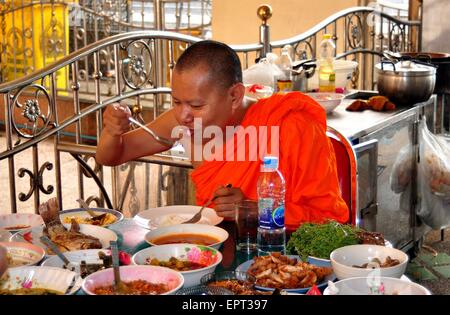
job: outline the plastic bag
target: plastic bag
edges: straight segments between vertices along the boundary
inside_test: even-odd
[[[450,143],[445,137],[432,134],[427,128],[425,119],[419,124],[419,137],[420,161],[418,165],[418,181],[421,200],[418,216],[428,225],[434,229],[440,229],[450,225]]]
[[[275,90],[276,78],[281,75],[281,70],[273,63],[266,58],[262,58],[259,63],[256,64],[247,69],[243,73],[243,84],[256,84],[270,87]]]
[[[404,192],[409,185],[411,181],[411,176],[413,167],[414,159],[413,149],[410,143],[403,147],[400,151],[398,156],[394,163],[390,177],[390,182],[391,190],[398,194]]]

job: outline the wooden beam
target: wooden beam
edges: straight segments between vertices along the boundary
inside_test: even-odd
[[[422,4],[423,0],[409,0],[409,6],[408,19],[411,20],[416,20],[422,21]],[[411,48],[412,51],[421,51],[422,41],[422,26],[421,24],[418,30],[416,27],[412,27],[411,30],[410,34]]]

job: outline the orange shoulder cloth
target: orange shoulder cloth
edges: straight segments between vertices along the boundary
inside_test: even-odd
[[[328,219],[333,219],[345,223],[350,215],[346,204],[340,195],[334,151],[331,143],[326,134],[326,114],[319,104],[307,96],[298,92],[294,92],[284,95],[276,94],[269,98],[261,100],[249,108],[241,124],[243,128],[256,128],[258,138],[264,134],[264,130],[271,130],[272,126],[279,127],[279,168],[286,181],[285,216],[286,229],[295,230],[302,222],[322,222]],[[272,132],[268,131],[268,136],[265,141],[258,141],[257,146],[258,156],[255,156],[255,143],[250,144],[244,139],[246,156],[244,160],[239,158],[238,148],[240,143],[236,136],[232,139],[235,143],[233,152],[225,152],[228,142],[224,149],[224,160],[204,161],[192,174],[192,179],[196,187],[196,198],[199,205],[207,201],[218,187],[229,183],[241,189],[246,198],[257,199],[257,194],[256,190],[262,157],[265,150],[270,153]]]

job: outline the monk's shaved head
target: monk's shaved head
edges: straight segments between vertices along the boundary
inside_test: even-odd
[[[227,88],[238,82],[242,83],[242,72],[240,60],[234,50],[225,44],[216,41],[208,40],[204,40],[196,43],[187,48],[183,54],[178,59],[174,71],[181,72],[203,67],[207,69],[210,79],[215,80],[222,88]]]

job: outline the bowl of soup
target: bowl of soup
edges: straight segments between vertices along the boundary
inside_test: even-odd
[[[146,242],[153,246],[172,244],[180,244],[184,243],[207,246],[219,249],[221,245],[229,236],[227,231],[219,227],[203,224],[180,224],[158,228],[147,233],[145,237]]]

